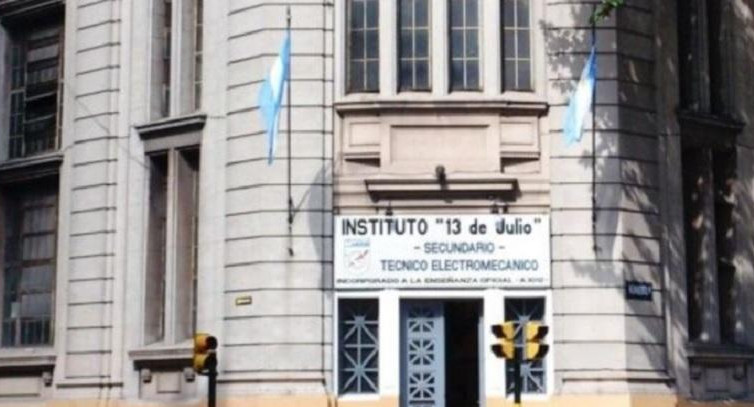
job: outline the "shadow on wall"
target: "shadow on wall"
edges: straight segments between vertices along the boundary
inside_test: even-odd
[[[622,297],[626,280],[651,281],[655,291],[652,302],[625,301],[625,308],[613,316],[621,319],[621,327],[625,332],[624,365],[614,367],[639,373],[667,371],[666,332],[664,321],[664,300],[685,302],[685,293],[674,289],[669,298],[663,298],[667,293],[658,292],[663,286],[663,256],[683,257],[683,253],[663,253],[662,203],[660,191],[664,175],[660,173],[661,145],[659,134],[668,134],[667,130],[659,127],[656,90],[655,47],[661,46],[655,38],[653,22],[633,28],[638,31],[650,29],[646,38],[639,38],[640,44],[630,44],[636,37],[614,32],[616,21],[623,26],[629,25],[636,19],[619,8],[612,16],[599,24],[596,30],[598,75],[594,123],[596,136],[593,149],[592,115],[587,116],[583,138],[580,143],[571,147],[563,146],[560,133],[553,135],[552,157],[577,161],[581,170],[579,180],[569,180],[567,188],[587,192],[578,196],[585,201],[577,209],[582,212],[592,210],[592,192],[596,201],[596,237],[593,241],[591,225],[578,225],[578,234],[586,233],[581,242],[590,246],[596,242],[594,250],[577,250],[562,257],[574,266],[574,272],[593,281],[593,285],[606,289],[615,289]],[[556,101],[553,106],[565,109],[587,59],[592,40],[589,19],[592,9],[590,5],[570,8],[570,21],[583,22],[575,29],[543,24],[547,43],[550,99]],[[638,46],[651,49],[652,58],[631,58]],[[674,69],[676,62],[675,55],[668,55],[663,63]],[[586,369],[594,362],[594,370],[605,369],[595,360],[584,363]],[[631,9],[630,13],[646,13],[646,18],[654,19],[653,12]],[[672,251],[683,247],[669,246]],[[623,337],[613,338],[623,343]]]

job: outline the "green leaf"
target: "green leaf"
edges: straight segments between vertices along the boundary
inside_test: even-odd
[[[606,18],[617,8],[624,5],[625,0],[602,0],[591,17],[590,20],[591,23],[596,23]]]

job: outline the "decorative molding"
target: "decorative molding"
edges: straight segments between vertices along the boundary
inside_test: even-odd
[[[597,381],[601,382],[610,381],[637,382],[646,382],[669,383],[675,382],[675,378],[662,371],[648,371],[644,372],[630,371],[617,371],[611,372],[599,370],[587,371],[570,371],[562,372],[562,378],[564,382]]]
[[[194,367],[185,367],[183,370],[183,374],[186,381],[189,382],[194,382],[196,379],[196,373],[193,368]]]
[[[132,350],[127,353],[133,361],[135,368],[140,369],[146,369],[144,368],[155,369],[171,368],[182,369],[191,365],[193,356],[193,348],[189,346],[164,346],[148,347]]]
[[[204,128],[208,116],[204,113],[192,113],[194,114],[176,117],[170,117],[139,125],[134,126],[141,138],[145,140],[154,138],[186,133],[200,130]]]
[[[0,376],[10,376],[27,373],[32,374],[40,374],[54,370],[56,362],[56,356],[54,349],[50,348],[32,348],[30,349],[5,349],[0,352]]]
[[[689,359],[706,365],[709,364],[732,365],[736,364],[749,363],[754,360],[754,348],[748,346],[728,344],[711,344],[696,342],[688,344],[687,349]]]
[[[42,154],[23,158],[8,160],[4,162],[0,163],[0,185],[7,185],[46,177],[57,176],[64,158],[63,153],[56,150],[55,152]]]
[[[60,13],[62,14],[65,4],[65,0],[0,0],[0,21],[4,24],[20,24],[30,18],[35,18],[41,15],[46,15]]]
[[[153,378],[152,372],[150,369],[146,368],[142,368],[140,371],[141,382],[146,383],[151,383]]]
[[[460,98],[449,98],[445,99],[431,98],[415,98],[409,99],[395,98],[393,99],[358,99],[337,101],[334,105],[336,111],[339,115],[359,113],[399,112],[444,111],[460,112],[471,111],[477,113],[487,111],[495,111],[508,115],[539,116],[546,113],[549,107],[548,102],[537,100],[524,100]]]
[[[406,176],[398,178],[375,177],[364,180],[368,194],[373,202],[377,202],[381,200],[430,199],[452,200],[457,199],[480,199],[501,200],[505,201],[514,199],[518,193],[518,182],[517,178],[497,176],[478,178],[448,178],[442,181],[434,177],[415,177]]]
[[[166,150],[173,148],[180,148],[201,145],[202,131],[206,123],[206,113],[196,113],[178,117],[171,117],[140,125],[134,126],[139,135],[144,142],[144,146],[145,152],[150,152]]]
[[[746,124],[735,119],[727,117],[723,117],[710,114],[684,110],[677,113],[679,123],[681,130],[683,147],[704,147],[720,149],[728,148],[732,148],[736,145],[737,137],[743,130]]]

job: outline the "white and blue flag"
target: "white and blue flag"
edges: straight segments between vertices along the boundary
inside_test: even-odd
[[[595,46],[593,45],[587,62],[582,72],[581,77],[576,90],[571,98],[565,115],[563,131],[564,141],[567,147],[581,140],[583,124],[585,118],[593,103],[593,96],[597,71],[595,51]]]
[[[258,105],[266,127],[267,152],[268,164],[272,164],[276,147],[276,143],[281,105],[286,82],[289,78],[289,73],[290,49],[291,45],[290,38],[290,33],[286,32],[279,56],[275,60],[271,69],[258,94]]]

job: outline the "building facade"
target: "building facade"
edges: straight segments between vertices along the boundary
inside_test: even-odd
[[[754,405],[754,166],[754,82],[747,68],[754,62],[754,3],[750,0],[630,0],[593,29],[588,21],[597,2],[546,0],[227,0],[0,0],[0,84],[6,103],[0,104],[0,230],[2,253],[0,348],[0,406],[159,406],[204,405],[208,380],[191,369],[192,334],[207,331],[219,339],[218,399],[224,406],[501,406],[511,402],[512,368],[491,352],[493,323],[540,321],[549,326],[547,358],[522,366],[525,404],[559,406],[615,406]],[[396,231],[421,222],[451,234],[459,221],[458,237],[476,243],[480,224],[517,236],[476,247],[470,267],[507,251],[531,256],[483,278],[460,273],[452,259],[434,281],[397,254],[414,249],[431,261],[458,239],[408,240]],[[292,57],[290,109],[283,107],[275,161],[268,165],[264,125],[258,112],[257,93],[280,49],[290,6]],[[594,38],[598,71],[594,108],[576,145],[563,142],[564,115]],[[366,254],[386,272],[403,273],[395,281],[362,268]],[[516,266],[526,272],[522,278],[509,277]],[[381,224],[397,235],[374,231]]]

